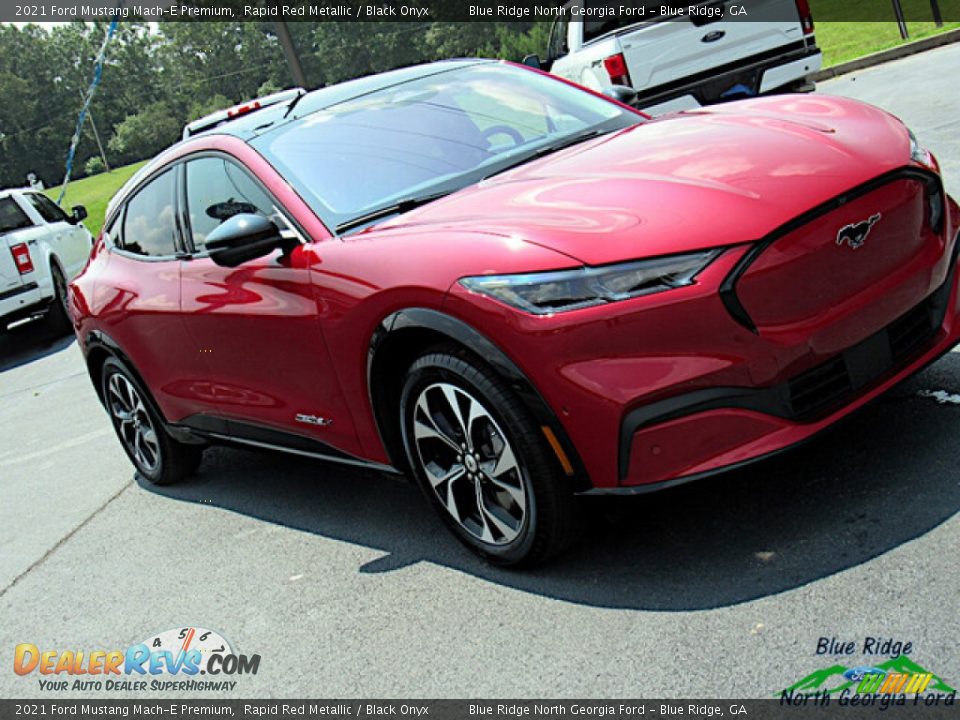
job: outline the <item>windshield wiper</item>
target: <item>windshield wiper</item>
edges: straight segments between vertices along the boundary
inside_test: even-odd
[[[284,120],[291,114],[296,106],[302,98],[306,96],[307,92],[305,91],[298,94],[288,105],[283,117]]]
[[[589,130],[578,134],[539,148],[533,152],[525,155],[515,161],[508,164],[481,178],[485,180],[531,161],[559,151],[612,131]]]
[[[335,229],[336,233],[340,234],[344,232],[366,224],[381,218],[404,213],[434,201],[451,194],[454,190],[448,190],[418,197],[406,198],[386,206],[367,212],[362,215],[339,224]]]

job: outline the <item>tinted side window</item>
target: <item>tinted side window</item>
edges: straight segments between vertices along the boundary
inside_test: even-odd
[[[276,213],[272,200],[246,172],[234,163],[221,158],[207,157],[187,162],[186,187],[188,211],[194,247],[198,250],[202,249],[207,235],[223,222],[239,213],[259,214],[277,220]],[[283,228],[283,222],[277,222]]]
[[[0,199],[0,234],[23,228],[32,226],[33,224],[29,218],[11,197],[7,197]]]
[[[26,197],[28,200],[47,223],[53,223],[67,220],[67,214],[47,197],[36,193],[27,193]]]
[[[569,17],[561,17],[556,20],[551,27],[550,35],[548,43],[547,56],[547,60],[554,60],[568,53],[567,40],[568,42],[568,29]]]
[[[122,233],[122,248],[130,252],[147,256],[163,256],[175,254],[176,249],[175,237],[176,233],[174,196],[175,197],[174,171],[168,170],[141,189],[127,204]]]

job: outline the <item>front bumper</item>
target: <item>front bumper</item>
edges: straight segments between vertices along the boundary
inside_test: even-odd
[[[758,323],[732,313],[721,292],[725,279],[737,276],[755,243],[732,247],[703,271],[693,285],[630,300],[549,316],[533,316],[515,311],[495,301],[473,297],[459,285],[451,289],[449,310],[488,336],[529,380],[566,434],[582,468],[584,484],[595,492],[635,492],[714,472],[776,452],[807,439],[851,413],[940,356],[960,341],[956,262],[960,207],[947,197],[944,230],[926,238],[923,249],[883,277],[855,285],[855,293],[830,307],[813,321],[771,326],[770,307],[791,310],[802,285],[774,295],[770,306],[759,305],[743,294]],[[855,200],[844,203],[842,213],[860,214]],[[850,256],[860,267],[865,255]],[[821,282],[816,292],[830,291]],[[751,292],[751,281],[740,289]]]
[[[619,486],[594,488],[593,494],[637,494],[661,489],[739,467],[768,457],[803,443],[859,409],[942,356],[960,342],[960,295],[958,291],[957,263],[960,240],[959,232],[952,251],[949,274],[942,287],[904,316],[839,355],[783,383],[767,388],[713,388],[684,394],[634,410],[626,415],[621,426],[619,452]]]

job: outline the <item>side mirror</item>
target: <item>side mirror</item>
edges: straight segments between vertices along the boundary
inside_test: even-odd
[[[623,85],[610,85],[603,90],[603,94],[626,105],[633,105],[637,97],[638,92],[631,87]]]
[[[80,223],[80,222],[88,217],[87,209],[82,205],[76,205],[72,207],[72,211],[69,220],[70,223],[75,225]]]
[[[531,54],[524,57],[521,64],[537,69],[542,69],[542,64],[537,54]]]
[[[218,265],[229,267],[235,267],[250,260],[267,255],[277,248],[281,248],[287,253],[297,244],[296,240],[283,238],[280,230],[274,222],[262,215],[245,213],[240,213],[231,217],[216,228],[206,237],[205,246],[211,259]]]

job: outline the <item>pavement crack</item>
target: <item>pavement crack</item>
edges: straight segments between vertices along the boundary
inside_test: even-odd
[[[64,381],[69,379],[88,374],[84,371],[80,371],[75,373],[52,380],[12,391],[8,393],[0,394],[0,398],[8,398],[16,395],[38,390]]]
[[[0,590],[0,598],[3,598],[5,594],[35,569],[39,567],[78,532],[86,526],[124,492],[134,484],[132,478],[108,498],[87,517],[69,532],[61,538],[38,559],[22,572],[17,575],[7,586]]]

